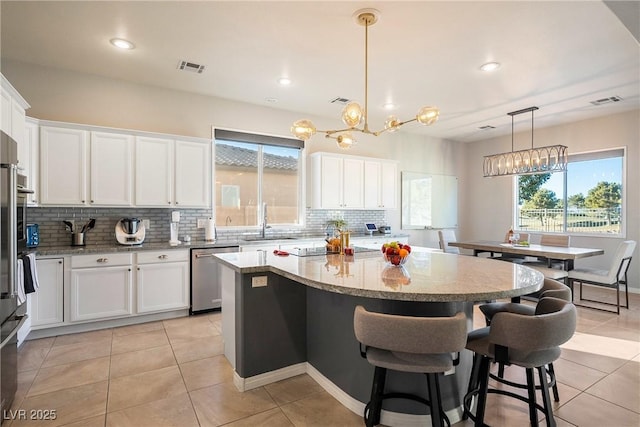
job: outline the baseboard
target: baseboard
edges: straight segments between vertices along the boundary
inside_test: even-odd
[[[312,378],[328,393],[337,400],[344,406],[359,416],[363,416],[365,404],[354,398],[349,395],[328,379],[310,364],[306,363],[307,374]],[[419,427],[427,425],[431,425],[431,417],[428,415],[419,415],[399,413],[383,410],[381,413],[380,423],[388,426]],[[445,411],[452,425],[462,420],[462,407]]]
[[[235,371],[233,381],[235,386],[241,392],[246,391],[289,378],[306,373],[307,367],[306,368],[307,362],[292,365],[279,369],[254,376],[246,378],[241,378]]]

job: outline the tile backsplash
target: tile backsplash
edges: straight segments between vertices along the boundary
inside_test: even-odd
[[[149,221],[150,226],[146,231],[145,242],[169,242],[170,232],[171,211],[180,211],[179,237],[181,241],[186,234],[194,240],[204,240],[204,229],[197,229],[197,220],[209,218],[213,212],[209,209],[174,209],[152,208],[80,208],[58,207],[29,207],[27,214],[29,223],[39,224],[40,236],[40,247],[47,247],[71,245],[71,233],[67,230],[62,220],[73,220],[80,226],[92,218],[96,219],[95,227],[87,233],[85,239],[87,245],[106,245],[115,243],[115,227],[118,220],[125,217],[134,217]],[[307,209],[305,213],[306,219],[304,228],[275,226],[267,231],[268,234],[287,236],[301,234],[316,234],[321,235],[325,233],[327,221],[331,219],[344,219],[354,233],[364,233],[364,222],[372,222],[378,225],[385,225],[385,210],[315,210]],[[257,233],[257,227],[233,227],[217,226],[218,240],[235,240],[242,235]]]

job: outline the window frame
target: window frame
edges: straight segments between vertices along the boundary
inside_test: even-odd
[[[518,187],[519,175],[514,176],[512,182],[513,201],[512,206],[512,224],[514,224],[514,231],[533,233],[558,234],[566,234],[574,236],[616,238],[626,238],[627,234],[627,150],[627,146],[620,146],[608,148],[585,151],[569,154],[568,159],[568,166],[566,172],[555,172],[563,174],[563,232],[530,230],[521,228],[518,219],[519,185]],[[607,156],[598,156],[598,153],[615,153],[619,151],[622,152],[621,189],[621,213],[622,219],[619,233],[603,233],[585,232],[567,231],[566,227],[567,217],[568,200],[567,189],[567,174],[570,173],[570,164],[573,158],[575,162],[590,160],[597,160],[616,157],[611,155]]]
[[[298,159],[298,178],[297,199],[298,223],[269,223],[274,229],[283,228],[291,229],[294,228],[304,228],[306,219],[305,210],[305,202],[304,198],[306,153],[304,141],[299,140],[284,136],[250,132],[226,128],[220,128],[212,127],[212,217],[216,218],[217,211],[216,176],[216,144],[218,140],[225,141],[233,141],[259,145],[257,164],[256,170],[258,175],[258,186],[257,193],[260,200],[256,203],[256,207],[259,211],[263,198],[263,146],[298,148],[301,151]],[[259,223],[255,225],[239,225],[230,227],[245,229],[260,229],[261,225]],[[258,217],[261,212],[257,212]]]

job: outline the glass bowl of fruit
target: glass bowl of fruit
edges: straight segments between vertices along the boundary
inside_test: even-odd
[[[394,266],[404,265],[407,261],[411,252],[411,247],[407,244],[405,244],[395,241],[392,242],[384,243],[381,249],[385,261]]]

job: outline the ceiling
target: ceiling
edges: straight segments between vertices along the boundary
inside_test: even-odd
[[[1,1],[1,60],[14,60],[235,100],[299,113],[300,118],[311,115],[333,119],[339,128],[342,105],[329,103],[338,96],[364,103],[364,27],[357,25],[352,16],[358,8],[377,8],[382,17],[369,31],[369,123],[374,131],[382,127],[387,114],[382,105],[392,100],[398,107],[392,112],[401,119],[412,118],[422,105],[435,105],[441,109],[440,120],[433,126],[408,125],[402,130],[466,143],[511,133],[511,117],[506,113],[535,105],[541,108],[535,114],[536,128],[607,115],[640,108],[640,48],[637,32],[640,19],[640,2],[616,2],[616,8],[599,1],[537,1],[483,2],[381,1],[363,2],[337,1],[275,1],[73,2]],[[108,41],[115,36],[131,40],[137,47],[130,51],[115,50]],[[177,70],[180,59],[206,66],[202,74]],[[489,73],[478,70],[487,61],[501,62],[499,70]],[[623,100],[594,107],[590,101],[616,96]],[[277,78],[287,76],[294,82],[286,88],[278,85]],[[515,120],[529,123],[530,117],[524,114]],[[487,124],[496,129],[479,130]]]

